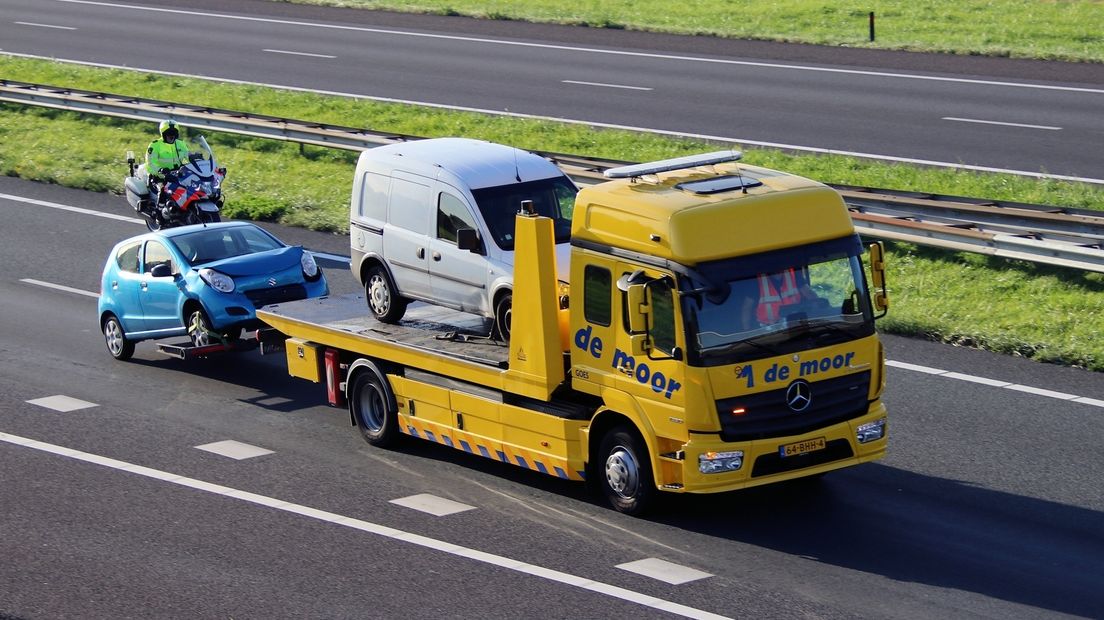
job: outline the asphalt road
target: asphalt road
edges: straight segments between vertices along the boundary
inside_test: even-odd
[[[503,112],[723,138],[747,147],[765,145],[853,153],[1097,179],[1104,164],[1104,66],[891,53],[810,46],[785,46],[703,38],[660,36],[629,32],[332,9],[247,0],[154,0],[139,4],[63,0],[1,0],[0,48],[5,52],[270,84],[451,107]]]
[[[112,243],[143,230],[120,198],[0,177],[0,443],[0,618],[540,617],[547,618],[694,617],[930,618],[1104,616],[1104,484],[1104,383],[1097,374],[921,341],[886,337],[891,444],[885,460],[831,474],[824,479],[714,496],[676,498],[650,519],[634,519],[606,509],[579,486],[417,441],[387,452],[365,445],[343,411],[325,407],[322,387],[288,377],[282,360],[249,354],[189,363],[162,357],[150,343],[140,343],[132,363],[111,360],[96,326],[95,299],[102,264]],[[318,251],[341,254],[348,243],[344,237],[271,227],[278,235]],[[471,508],[441,517],[392,502],[422,494]],[[196,448],[233,440],[272,452],[238,460]],[[662,561],[675,583],[637,574],[618,566],[643,560]],[[64,412],[30,402],[59,395],[93,405]],[[331,262],[325,262],[334,292],[352,291],[354,280]]]

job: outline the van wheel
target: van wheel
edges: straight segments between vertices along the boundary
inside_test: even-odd
[[[391,446],[399,435],[397,413],[388,391],[376,373],[370,370],[365,370],[356,374],[348,391],[348,401],[351,413],[362,436],[369,444],[379,447]]]
[[[102,327],[105,338],[106,345],[110,353],[116,360],[125,361],[131,358],[134,352],[135,346],[134,342],[126,338],[125,334],[118,319],[113,315],[108,315],[103,322]]]
[[[408,302],[398,294],[389,276],[382,266],[376,265],[369,269],[365,284],[365,292],[367,303],[374,317],[381,322],[388,323],[396,323],[403,317]]]
[[[494,330],[494,337],[503,341],[509,341],[511,329],[512,311],[512,293],[506,293],[499,298],[495,305]]]
[[[599,486],[611,506],[617,511],[632,515],[639,515],[649,509],[656,499],[656,490],[649,457],[643,443],[632,429],[626,426],[619,426],[610,430],[602,439],[598,456],[600,460],[597,464],[595,473],[599,476]]]

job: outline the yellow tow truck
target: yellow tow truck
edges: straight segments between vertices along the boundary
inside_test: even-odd
[[[873,322],[887,311],[883,247],[869,246],[869,288],[862,247],[840,195],[825,185],[782,172],[739,164],[736,150],[608,169],[608,181],[581,189],[575,201],[571,238],[570,283],[557,281],[551,220],[531,213],[524,201],[516,218],[515,290],[510,341],[505,343],[445,326],[412,320],[391,326],[370,319],[363,294],[313,299],[264,308],[256,315],[285,336],[289,374],[326,385],[330,404],[348,406],[351,420],[370,444],[387,447],[404,434],[565,479],[590,481],[617,511],[639,515],[661,493],[715,493],[814,475],[881,458],[887,449],[887,412],[880,398],[884,387],[884,355]]]

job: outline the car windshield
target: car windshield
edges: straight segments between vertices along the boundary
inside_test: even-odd
[[[862,247],[856,236],[805,247],[700,265],[697,270],[708,282],[696,283],[696,290],[682,297],[690,329],[691,358],[703,365],[727,364],[772,355],[779,355],[856,339],[873,333],[873,318],[861,258]]]
[[[284,244],[268,233],[256,226],[234,226],[206,228],[193,232],[177,235],[170,239],[183,257],[193,266],[238,256],[282,248]]]
[[[563,243],[569,241],[574,200],[578,190],[569,179],[563,176],[533,181],[472,190],[473,196],[496,245],[503,250],[511,252],[514,248],[515,217],[523,200],[532,200],[536,213],[553,219],[556,243]]]

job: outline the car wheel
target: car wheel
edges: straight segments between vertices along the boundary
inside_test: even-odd
[[[112,356],[117,360],[121,361],[125,361],[131,358],[134,352],[135,345],[134,342],[127,339],[119,321],[114,315],[108,315],[103,322],[102,327],[107,347]]]
[[[642,441],[632,429],[626,426],[619,426],[610,430],[602,439],[598,455],[600,460],[596,463],[599,477],[599,485],[609,504],[617,511],[637,516],[649,509],[655,500],[656,490],[649,457]]]
[[[389,393],[380,377],[373,370],[363,370],[354,376],[348,392],[348,401],[351,413],[363,438],[370,444],[379,447],[386,447],[392,445],[399,435],[397,412]]]
[[[202,309],[196,309],[189,314],[187,322],[187,330],[192,346],[197,347],[207,346],[216,343],[215,336],[211,330],[210,322],[205,313]]]
[[[405,312],[407,301],[398,294],[389,276],[382,266],[376,265],[369,269],[365,284],[365,294],[369,308],[376,319],[385,323],[397,323]]]
[[[503,341],[509,341],[510,337],[512,317],[512,293],[506,293],[500,297],[495,305],[494,328],[494,337]]]

